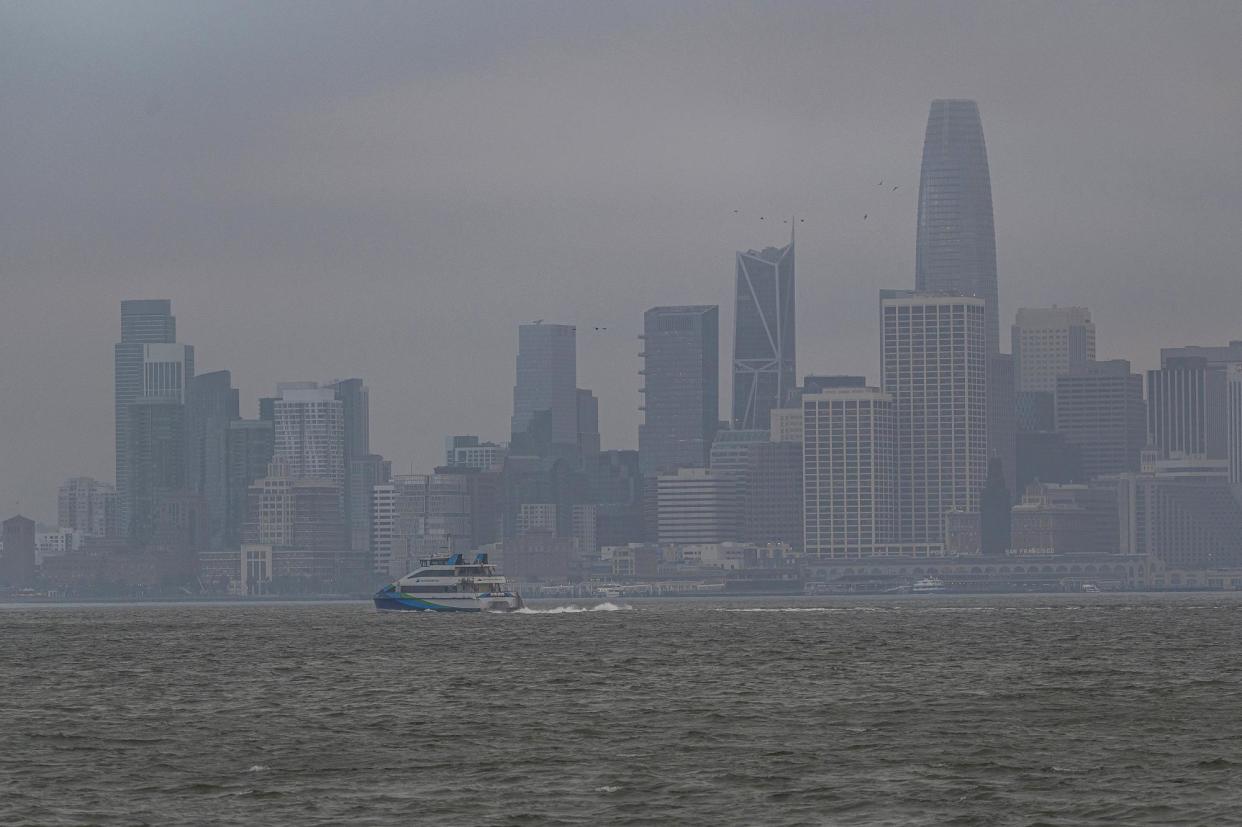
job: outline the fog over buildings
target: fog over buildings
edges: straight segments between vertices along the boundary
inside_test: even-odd
[[[280,379],[366,377],[372,431],[333,466],[344,481],[373,449],[393,461],[393,473],[428,472],[443,460],[445,434],[507,439],[513,410],[515,328],[540,318],[577,327],[577,381],[598,396],[599,431],[607,448],[637,448],[643,311],[656,306],[719,305],[719,331],[734,331],[735,252],[786,245],[797,214],[797,367],[804,372],[863,375],[879,383],[877,289],[913,284],[919,172],[930,100],[973,99],[983,111],[995,222],[1001,334],[1019,307],[1089,307],[1101,360],[1130,359],[1134,376],[1162,369],[1159,349],[1242,339],[1242,157],[1236,145],[1242,130],[1242,15],[1234,3],[1003,6],[989,3],[851,5],[587,4],[204,4],[150,3],[0,5],[0,146],[4,146],[0,239],[0,510],[54,522],[57,486],[68,477],[115,478],[122,502],[133,494],[112,446],[137,430],[114,416],[114,365],[161,382],[180,364],[179,394],[195,376],[228,369],[247,420]],[[168,297],[177,326],[118,337],[116,310],[121,299]],[[145,435],[180,427],[152,406]],[[722,372],[720,413],[731,411],[731,383]],[[220,444],[202,450],[221,474]],[[132,308],[158,317],[170,308]]]

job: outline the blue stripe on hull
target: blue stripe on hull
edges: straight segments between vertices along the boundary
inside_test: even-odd
[[[394,597],[390,595],[378,596],[372,598],[376,608],[387,611],[429,611],[452,612],[481,612],[481,606],[465,607],[460,607],[438,604],[407,596]]]

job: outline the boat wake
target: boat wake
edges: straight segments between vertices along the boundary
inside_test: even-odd
[[[587,607],[575,605],[556,606],[544,609],[538,609],[527,607],[515,610],[510,614],[567,614],[597,612],[631,611],[634,607],[627,605],[619,605],[607,602]]]

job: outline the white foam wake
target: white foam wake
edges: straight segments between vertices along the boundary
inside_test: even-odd
[[[575,605],[556,606],[545,609],[538,609],[527,607],[515,610],[513,614],[553,614],[580,613],[604,611],[627,611],[632,610],[633,606],[612,604],[610,601],[587,607]]]

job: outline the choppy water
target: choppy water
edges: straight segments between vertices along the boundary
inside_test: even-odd
[[[99,606],[0,609],[0,824],[24,824],[1043,824],[1242,824],[1242,599],[1231,595],[1093,596],[641,602],[621,611],[546,611],[510,616],[379,614],[362,604]]]

